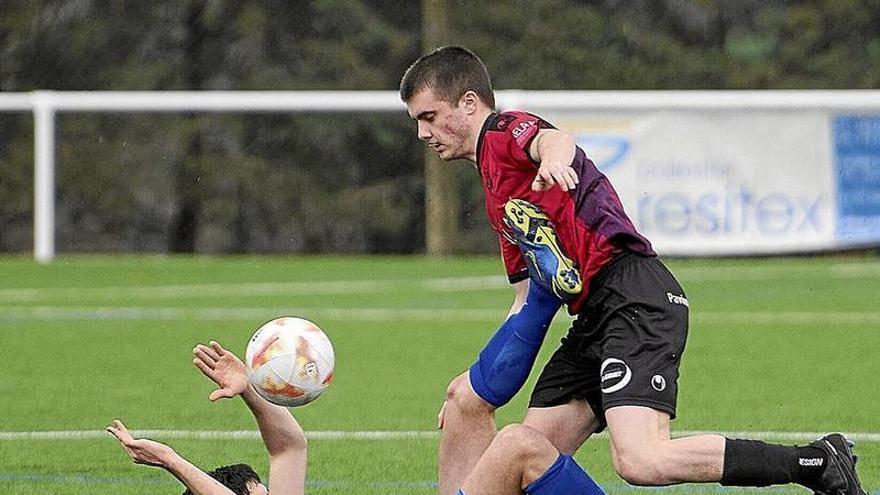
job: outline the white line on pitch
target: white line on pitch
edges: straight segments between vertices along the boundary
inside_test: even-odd
[[[434,439],[440,437],[437,431],[313,431],[305,433],[310,440],[409,440]],[[132,430],[132,436],[163,439],[220,440],[231,440],[260,439],[259,431],[252,430],[222,431],[196,430]],[[827,434],[822,432],[741,431],[715,432],[699,430],[673,431],[673,438],[710,433],[732,438],[744,438],[762,440],[808,442]],[[109,433],[103,430],[64,430],[60,431],[14,431],[0,432],[0,441],[33,440],[77,440],[103,438],[109,438]],[[868,432],[848,432],[843,435],[856,442],[880,442],[880,433]],[[600,433],[597,437],[606,437],[607,433]]]
[[[277,295],[295,296],[367,294],[385,290],[411,288],[428,291],[444,292],[457,291],[509,290],[505,276],[475,276],[473,277],[451,277],[408,280],[389,279],[283,282],[159,285],[150,286],[38,288],[0,289],[0,300],[12,302],[30,302],[48,298],[70,297],[106,300],[117,300],[123,298],[165,299],[229,297],[235,295],[251,297]]]
[[[877,278],[880,274],[880,262],[860,262],[858,263],[839,263],[814,267],[807,264],[781,265],[764,265],[759,263],[748,265],[720,265],[699,267],[689,266],[681,266],[672,270],[675,275],[684,282],[718,282],[776,280],[796,280],[821,278],[825,277],[835,279],[852,279]]]
[[[16,301],[35,301],[40,299],[73,296],[79,298],[116,300],[126,298],[175,299],[189,297],[211,298],[238,295],[266,296],[271,295],[324,295],[370,293],[391,288],[395,285],[392,281],[370,280],[351,280],[345,281],[270,283],[197,284],[113,287],[26,288],[0,290],[0,299]]]
[[[381,279],[275,282],[158,285],[150,286],[16,288],[0,289],[0,299],[9,302],[32,302],[47,298],[57,298],[73,296],[80,298],[117,300],[121,298],[168,299],[225,297],[237,295],[247,297],[276,295],[289,296],[368,294],[376,291],[411,288],[437,292],[466,291],[505,290],[509,286],[503,276],[446,277],[415,279]],[[817,270],[805,265],[785,266],[764,266],[759,264],[750,266],[741,265],[697,267],[684,266],[673,270],[683,282],[716,282],[814,278]],[[861,262],[857,263],[841,263],[819,267],[819,276],[842,279],[880,277],[880,263]]]
[[[873,262],[854,262],[852,263],[844,263],[831,265],[831,269],[835,276],[844,278],[851,277],[863,277],[880,276],[880,263]]]
[[[880,324],[880,312],[860,312],[856,311],[850,312],[828,311],[734,311],[730,312],[720,311],[694,311],[689,318],[695,323],[713,324],[734,323],[759,324],[857,324],[867,324],[871,325]]]
[[[265,307],[233,308],[115,307],[85,308],[42,306],[38,307],[0,307],[0,321],[14,321],[33,320],[56,321],[90,320],[113,321],[140,320],[144,321],[165,320],[199,320],[218,321],[241,320],[263,320],[282,315],[304,316],[314,319],[364,321],[502,321],[505,315],[503,309],[384,308],[277,308]]]
[[[389,440],[412,439],[432,439],[438,437],[438,433],[433,431],[313,431],[305,433],[309,439],[318,440]],[[261,439],[260,432],[251,430],[225,431],[180,430],[131,430],[132,436],[162,439],[228,440],[251,439]],[[0,441],[23,440],[74,440],[104,438],[110,435],[104,430],[66,430],[64,431],[32,431],[0,432]]]
[[[286,308],[282,307],[196,308],[162,307],[88,307],[54,306],[0,306],[0,321],[71,321],[84,320],[107,321],[162,321],[185,320],[220,321],[243,320],[266,320],[275,316],[285,315],[304,316],[314,319],[360,321],[470,321],[501,322],[504,316],[502,309],[460,308],[362,308],[336,308],[318,307]],[[875,325],[880,324],[880,312],[798,311],[694,311],[690,318],[694,324],[743,324],[766,325],[776,324],[797,325],[821,324],[825,325],[854,324]],[[561,311],[556,321],[561,322],[566,318]]]

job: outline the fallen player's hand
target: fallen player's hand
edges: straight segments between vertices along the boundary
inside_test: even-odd
[[[531,186],[533,191],[540,192],[549,190],[554,184],[558,184],[563,191],[574,190],[579,181],[577,173],[570,165],[547,162],[542,162],[539,167],[537,174]]]
[[[248,380],[245,365],[236,355],[226,350],[217,341],[211,341],[209,346],[199,344],[192,350],[195,357],[193,363],[203,374],[217,384],[219,388],[210,393],[209,400],[215,401],[221,398],[230,398],[244,393],[248,386]]]
[[[123,423],[119,420],[115,420],[105,429],[110,433],[119,441],[122,448],[129,456],[134,463],[161,467],[165,467],[168,460],[176,454],[169,446],[149,439],[135,439]]]

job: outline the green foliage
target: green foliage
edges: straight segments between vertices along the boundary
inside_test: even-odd
[[[132,115],[65,115],[59,120],[59,246],[62,251],[142,250],[163,252],[183,248],[201,252],[312,251],[373,252],[417,252],[423,249],[422,149],[405,115],[308,114],[196,116]],[[0,90],[271,89],[396,89],[402,71],[421,53],[420,2],[321,0],[115,2],[110,0],[3,1],[0,19]],[[447,0],[451,42],[473,48],[488,65],[497,89],[696,89],[877,88],[880,83],[880,3],[868,0],[761,1],[667,0],[644,2],[549,0],[495,2]],[[3,115],[0,130],[0,251],[23,251],[31,248],[32,124],[30,118]],[[459,250],[494,253],[496,247],[484,227],[480,190],[467,166],[458,166],[463,206]]]
[[[33,165],[34,161],[32,141],[24,130],[33,127],[33,120],[28,116],[0,114],[0,199],[0,233],[0,251],[15,250],[31,244],[31,229],[1,227],[32,225],[33,195]]]
[[[524,4],[520,2],[457,2],[454,20],[455,42],[474,47],[491,68],[497,88],[548,89],[692,89],[868,88],[880,85],[880,58],[872,55],[880,7],[876,2],[817,1],[788,4],[780,2],[695,2],[592,2],[588,4],[558,0],[543,0]]]

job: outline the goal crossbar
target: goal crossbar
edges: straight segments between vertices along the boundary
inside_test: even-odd
[[[37,262],[46,263],[55,257],[55,120],[57,112],[366,112],[401,112],[406,109],[395,90],[360,91],[334,90],[312,90],[308,91],[41,91],[0,93],[0,112],[32,112],[34,117],[34,202],[34,255]],[[880,110],[880,90],[743,90],[737,91],[703,90],[613,91],[547,91],[502,90],[495,92],[499,108],[530,108],[548,110],[614,111],[689,110],[715,111],[732,110],[829,110],[859,112],[875,112]]]

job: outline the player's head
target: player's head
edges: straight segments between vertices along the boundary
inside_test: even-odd
[[[237,495],[266,495],[268,492],[255,471],[248,464],[237,464],[235,465],[223,466],[207,473]],[[188,488],[182,495],[194,495]]]
[[[478,57],[462,47],[443,47],[418,59],[406,71],[401,81],[400,92],[401,99],[406,103],[409,114],[418,123],[418,137],[434,150],[445,160],[464,158],[475,160],[476,141],[481,127],[487,115],[494,109],[495,103],[488,71]]]
[[[416,93],[429,88],[440,99],[455,106],[466,92],[473,91],[485,105],[491,109],[495,108],[494,95],[488,70],[479,58],[472,52],[462,47],[452,46],[439,48],[419,58],[405,71],[400,84],[400,97],[407,104]]]

